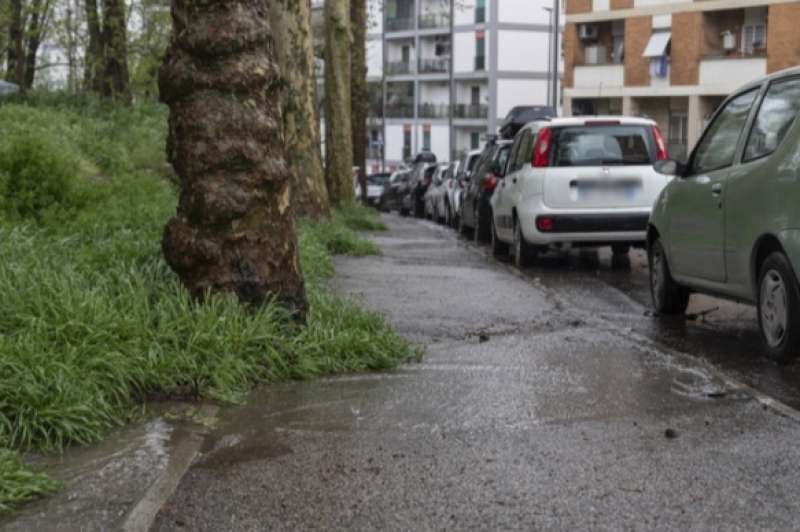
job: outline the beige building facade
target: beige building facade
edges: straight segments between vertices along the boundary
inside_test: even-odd
[[[673,157],[682,158],[698,139],[706,122],[726,96],[747,82],[800,63],[800,1],[767,0],[566,0],[566,23],[564,33],[564,115],[617,114],[647,116],[656,120],[665,134]]]

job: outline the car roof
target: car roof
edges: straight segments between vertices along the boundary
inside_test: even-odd
[[[781,70],[767,76],[760,78],[740,87],[740,88],[733,92],[732,94],[740,93],[760,86],[765,82],[769,82],[786,77],[800,75],[800,67],[792,67],[782,70]]]
[[[607,122],[622,125],[656,126],[656,122],[652,119],[641,117],[634,117],[615,115],[594,115],[590,116],[584,116],[560,118],[556,118],[549,120],[543,120],[528,123],[521,131],[527,129],[531,130],[535,132],[544,127],[567,127],[584,126],[591,122],[598,123]]]

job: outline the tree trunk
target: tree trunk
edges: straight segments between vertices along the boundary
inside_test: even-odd
[[[7,64],[6,81],[15,83],[21,87],[24,87],[24,61],[23,30],[22,0],[11,0],[11,19],[9,25],[9,39],[7,53]]]
[[[102,93],[102,71],[104,63],[104,57],[100,19],[98,12],[97,0],[85,0],[85,7],[89,41],[86,51],[84,85],[88,88],[98,93]]]
[[[278,0],[271,4],[271,19],[278,62],[287,85],[282,98],[287,163],[292,177],[291,186],[292,204],[296,215],[317,218],[330,216],[330,206],[321,158],[319,124],[316,107],[316,83],[314,54],[310,23],[310,7],[308,1]]]
[[[362,201],[366,204],[367,200],[367,174],[366,161],[368,105],[369,97],[367,78],[366,49],[367,23],[367,0],[351,0],[351,17],[353,40],[351,59],[351,97],[353,166],[359,168],[359,181]]]
[[[103,0],[103,14],[102,45],[104,53],[104,60],[101,92],[105,98],[122,100],[126,102],[130,101],[129,76],[127,58],[127,38],[125,0]]]
[[[352,38],[350,28],[350,0],[325,0],[325,119],[326,179],[331,205],[340,205],[354,197],[354,185],[352,175],[352,132],[350,102],[350,49],[352,45]]]
[[[162,247],[167,261],[193,295],[200,298],[208,291],[234,293],[244,304],[261,305],[274,296],[303,318],[307,305],[299,260],[289,188],[290,176],[285,159],[279,92],[282,79],[272,53],[269,9],[273,0],[218,0],[214,1],[172,0],[173,36],[159,79],[161,98],[170,108],[167,156],[182,181],[177,214],[166,226]]]
[[[46,17],[46,12],[47,6],[43,6],[42,0],[33,0],[31,7],[30,16],[27,32],[27,41],[24,72],[24,89],[32,89],[35,78],[37,56],[41,40],[41,35],[43,27],[43,23]]]

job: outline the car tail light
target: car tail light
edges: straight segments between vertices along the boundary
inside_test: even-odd
[[[495,175],[491,173],[487,173],[484,178],[483,183],[484,190],[488,192],[494,190],[497,184],[498,180]]]
[[[464,186],[464,181],[463,179],[458,181],[459,188],[463,189],[465,185]]]
[[[656,158],[658,160],[667,160],[669,157],[667,148],[662,134],[658,126],[653,126],[653,134],[655,139],[657,151]]]
[[[548,167],[550,163],[550,155],[552,144],[552,128],[546,127],[539,131],[534,148],[532,163],[532,167]]]
[[[539,217],[536,222],[537,228],[540,232],[549,232],[553,231],[554,227],[554,220],[549,217]]]

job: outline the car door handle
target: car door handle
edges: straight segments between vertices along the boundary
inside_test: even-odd
[[[711,188],[712,196],[714,197],[718,197],[721,195],[722,191],[722,184],[720,183],[714,183]]]

